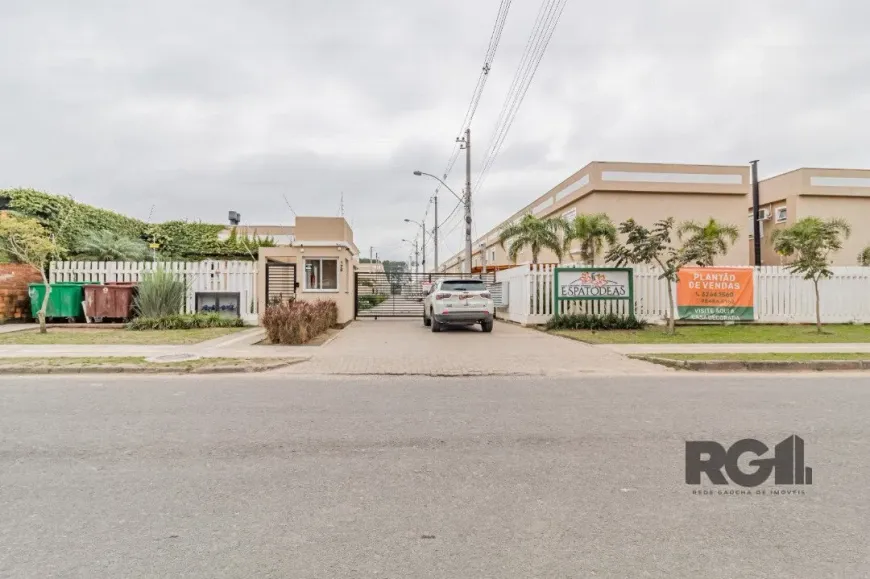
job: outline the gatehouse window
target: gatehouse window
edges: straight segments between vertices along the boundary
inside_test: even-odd
[[[338,291],[338,260],[334,258],[305,258],[304,287],[305,291],[327,291],[331,292]]]

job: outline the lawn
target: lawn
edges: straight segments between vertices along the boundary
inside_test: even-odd
[[[824,332],[819,335],[814,326],[802,325],[738,325],[678,326],[675,335],[669,335],[665,326],[651,326],[643,330],[616,330],[602,331],[580,330],[556,330],[551,333],[589,343],[606,344],[652,343],[670,344],[683,343],[863,343],[870,342],[870,325],[841,324],[824,326]]]
[[[38,357],[0,358],[0,371],[33,370],[40,371],[64,370],[83,371],[95,368],[141,369],[154,371],[185,372],[231,368],[240,372],[266,370],[285,366],[300,360],[291,358],[207,358],[170,362],[152,362],[143,357],[122,357],[60,357],[50,358]]]
[[[803,352],[799,353],[715,353],[693,354],[674,354],[670,353],[656,354],[645,354],[636,358],[659,358],[683,361],[742,361],[753,362],[760,361],[789,362],[839,360],[870,360],[870,353],[832,353],[828,352],[812,353]]]
[[[41,334],[36,330],[27,330],[0,334],[0,345],[158,345],[182,345],[193,344],[224,336],[246,329],[247,328],[208,328],[184,330],[157,330],[135,331],[120,329],[79,329],[49,328],[47,334]]]

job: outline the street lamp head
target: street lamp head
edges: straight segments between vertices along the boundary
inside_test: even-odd
[[[405,217],[404,222],[409,223],[410,223],[411,220],[407,218],[406,219]]]
[[[418,170],[416,170],[412,173],[416,176],[422,176],[422,172]]]

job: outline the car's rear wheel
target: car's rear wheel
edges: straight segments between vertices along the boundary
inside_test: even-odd
[[[483,332],[488,333],[492,332],[494,323],[492,319],[487,321],[482,321],[481,326]]]
[[[431,313],[430,314],[430,319],[431,331],[434,332],[440,332],[442,328],[441,323],[437,321]]]

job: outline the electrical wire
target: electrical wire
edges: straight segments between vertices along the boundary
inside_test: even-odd
[[[543,0],[524,52],[505,100],[489,145],[474,187],[475,192],[480,189],[499,153],[537,71],[568,0]]]
[[[457,134],[457,141],[452,150],[442,175],[442,180],[447,180],[460,154],[461,149],[458,141],[471,122],[476,112],[486,84],[490,70],[498,49],[512,0],[501,0],[495,22],[491,34],[479,76],[462,122]],[[442,186],[440,183],[435,190],[435,196],[440,192]]]

